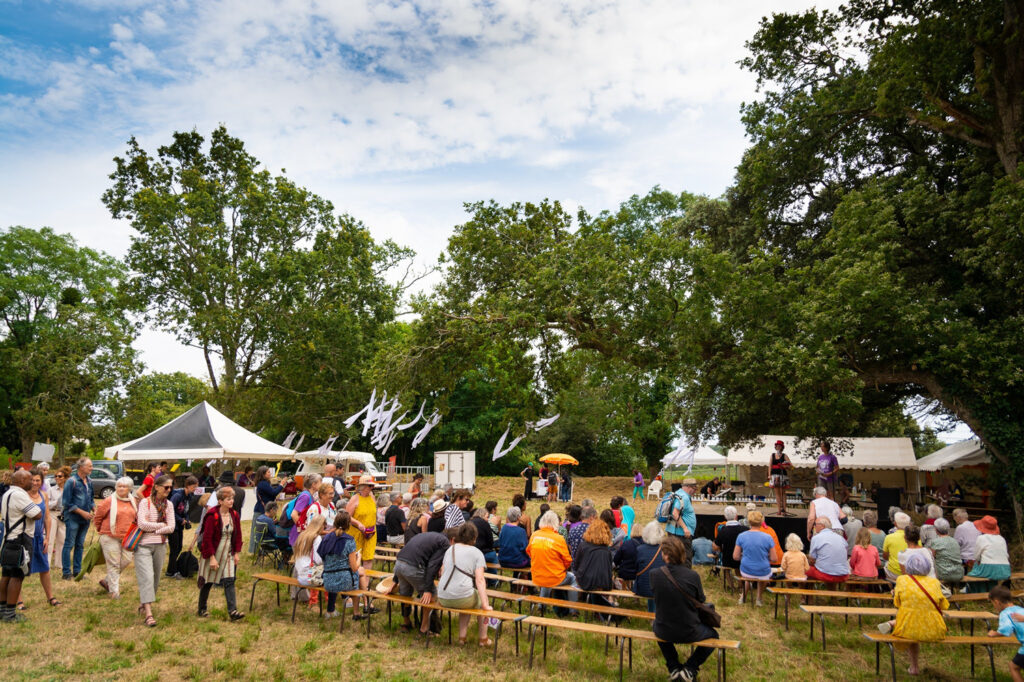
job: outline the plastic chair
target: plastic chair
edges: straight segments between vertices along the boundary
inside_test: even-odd
[[[663,481],[655,479],[657,480],[652,481],[648,489],[647,494],[647,498],[654,497],[657,499],[660,499],[663,486]]]

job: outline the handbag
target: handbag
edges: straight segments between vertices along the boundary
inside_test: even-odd
[[[682,588],[672,575],[667,566],[662,566],[661,569],[669,580],[693,605],[696,609],[699,621],[706,626],[713,628],[720,628],[722,620],[721,616],[715,609],[713,604],[700,602]]]
[[[128,528],[122,541],[122,547],[125,551],[134,552],[140,544],[144,532],[138,527],[137,523],[133,522]]]

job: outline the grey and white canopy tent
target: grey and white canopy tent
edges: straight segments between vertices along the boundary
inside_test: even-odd
[[[204,401],[165,425],[138,439],[106,448],[105,457],[109,459],[132,460],[244,459],[281,461],[295,459],[294,451],[267,440],[249,431],[231,420]]]

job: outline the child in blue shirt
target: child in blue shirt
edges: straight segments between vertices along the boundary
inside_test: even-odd
[[[989,598],[995,610],[999,612],[998,630],[989,630],[988,636],[1015,636],[1020,643],[1024,644],[1024,608],[1014,605],[1011,591],[1006,587],[1001,585],[992,589],[989,594]],[[1024,682],[1022,675],[1022,669],[1024,669],[1024,646],[1022,646],[1011,661],[1010,668],[1011,677],[1014,682]]]

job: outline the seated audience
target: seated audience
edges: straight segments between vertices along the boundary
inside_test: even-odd
[[[912,675],[919,675],[919,642],[939,641],[947,635],[947,628],[942,612],[950,606],[943,594],[938,580],[927,575],[931,564],[923,554],[914,554],[909,557],[904,567],[904,573],[897,578],[894,593],[894,603],[898,610],[896,618],[879,625],[879,630],[884,634],[890,633],[913,641],[908,647],[911,664],[907,672]]]
[[[807,557],[803,551],[803,543],[799,536],[795,533],[791,533],[787,536],[786,543],[786,550],[780,563],[780,568],[788,580],[798,580],[803,581],[807,580],[807,571],[810,567]]]
[[[811,566],[807,571],[808,578],[831,583],[845,582],[849,578],[850,570],[846,541],[835,528],[830,526],[828,518],[818,518],[814,525],[815,534],[811,541],[808,557]]]

